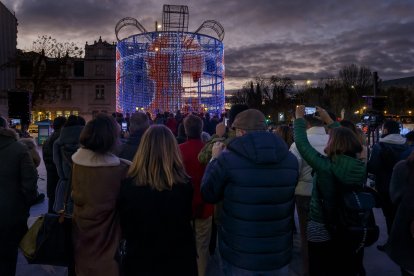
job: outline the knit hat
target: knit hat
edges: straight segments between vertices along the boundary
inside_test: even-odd
[[[254,109],[248,109],[238,114],[235,119],[231,127],[234,129],[236,128],[244,130],[266,130],[267,126],[266,125],[266,119],[264,115],[261,111]]]

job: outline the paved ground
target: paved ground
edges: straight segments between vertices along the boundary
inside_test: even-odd
[[[367,273],[368,276],[395,276],[400,275],[400,269],[385,254],[377,250],[375,245],[365,250],[365,255],[364,262]],[[67,275],[66,269],[62,267],[49,266],[45,265],[29,265],[21,254],[19,254],[16,276],[46,276],[51,275],[62,276]],[[294,238],[294,250],[293,259],[290,268],[292,276],[296,276],[300,275],[300,259],[299,250],[300,242],[297,234]],[[37,217],[47,211],[47,198],[43,203],[36,205],[31,208],[31,215],[28,222],[30,226]],[[380,210],[375,210],[376,220],[382,232],[377,244],[383,244],[386,239],[386,234],[385,221]],[[43,161],[38,169],[40,177],[38,184],[40,192],[46,193],[46,173]],[[207,276],[218,276],[222,275],[217,258],[212,258],[209,268],[207,272]],[[90,275],[93,276],[100,276],[98,275]]]

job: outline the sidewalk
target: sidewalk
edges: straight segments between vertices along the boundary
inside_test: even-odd
[[[390,260],[386,254],[377,250],[376,247],[377,244],[384,244],[387,236],[386,231],[385,220],[380,209],[375,209],[374,211],[377,222],[380,228],[380,237],[377,243],[370,247],[365,249],[364,263],[366,270],[368,276],[396,276],[400,275],[400,270],[398,266]],[[23,256],[19,252],[19,257],[17,267],[16,276],[47,276],[52,275],[59,276],[63,276],[67,275],[67,269],[63,267],[50,266],[44,265],[32,265],[28,264]],[[294,234],[294,246],[292,260],[291,265],[290,263],[291,276],[300,276],[300,239],[298,234]],[[47,197],[45,201],[32,207],[30,211],[30,217],[28,221],[29,226],[34,222],[37,216],[47,212]],[[46,194],[46,172],[43,160],[38,169],[40,178],[38,182],[39,192]],[[219,276],[223,275],[219,266],[218,259],[213,257],[210,261],[206,276]],[[38,146],[38,150],[41,156],[41,148]],[[295,216],[296,225],[298,225],[297,219]],[[98,275],[90,275],[93,276],[100,276]]]

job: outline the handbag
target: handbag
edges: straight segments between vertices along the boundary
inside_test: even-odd
[[[72,231],[72,220],[71,216],[66,214],[67,207],[70,196],[71,182],[71,176],[66,189],[64,208],[59,214],[48,213],[39,217],[26,233],[21,241],[19,246],[23,253],[29,264],[42,264],[58,266],[71,266],[74,262],[73,254]]]
[[[29,264],[42,264],[60,266],[69,266],[73,261],[72,232],[72,219],[64,214],[46,214],[39,217],[24,236],[20,243],[20,249],[27,260]]]

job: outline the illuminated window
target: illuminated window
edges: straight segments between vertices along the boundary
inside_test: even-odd
[[[69,111],[64,111],[64,117],[66,117],[66,118],[70,116],[71,114],[71,112]]]
[[[56,117],[59,117],[63,115],[62,112],[63,111],[56,111]]]
[[[79,116],[79,112],[77,111],[72,111],[72,115]]]
[[[104,85],[96,85],[95,88],[96,88],[95,92],[96,90],[96,95],[95,99],[101,99],[103,100],[105,98],[104,91],[105,93],[104,88],[105,88]]]

